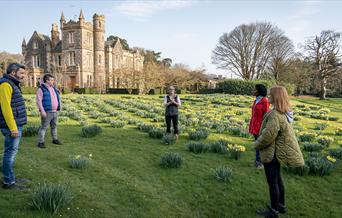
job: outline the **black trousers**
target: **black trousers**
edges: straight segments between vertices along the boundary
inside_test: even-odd
[[[273,209],[277,210],[279,204],[281,204],[285,206],[285,191],[283,183],[280,172],[280,164],[275,156],[274,156],[273,160],[269,163],[264,163],[264,168],[269,188],[269,192],[271,201],[271,205]]]
[[[166,132],[169,133],[171,133],[171,120],[173,125],[174,130],[174,134],[179,134],[178,127],[178,115],[171,115],[173,116],[166,115],[165,118],[167,128]]]

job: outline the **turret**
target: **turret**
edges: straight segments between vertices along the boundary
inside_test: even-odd
[[[63,11],[62,11],[61,15],[60,22],[61,29],[63,29],[65,23],[65,19]]]
[[[104,89],[105,84],[101,84],[106,80],[105,75],[105,51],[104,53],[105,45],[105,37],[104,39],[105,31],[105,16],[101,15],[94,14],[93,19],[93,34],[94,56],[94,70],[95,86],[101,89]]]
[[[51,45],[53,49],[60,40],[60,34],[58,30],[58,26],[55,22],[53,25],[52,23],[51,36]]]
[[[24,37],[22,43],[22,55],[25,56],[27,45]]]
[[[84,17],[82,9],[80,11],[79,19],[79,23],[82,24],[83,24],[84,20],[85,20]]]

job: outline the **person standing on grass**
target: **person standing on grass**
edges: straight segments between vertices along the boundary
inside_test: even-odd
[[[52,141],[53,144],[61,145],[62,143],[58,140],[57,131],[58,115],[58,111],[60,111],[61,105],[60,97],[59,92],[54,86],[55,80],[54,76],[50,74],[45,74],[43,78],[43,83],[41,83],[40,87],[37,91],[36,98],[37,105],[41,115],[41,126],[39,130],[38,137],[38,148],[46,148],[44,141],[45,141],[45,134],[48,127],[50,126],[51,129]]]
[[[262,84],[257,84],[255,87],[254,95],[256,98],[253,104],[252,109],[252,115],[250,120],[249,129],[249,133],[253,135],[255,139],[256,140],[257,140],[260,130],[262,122],[262,120],[264,116],[269,110],[269,105],[270,105],[266,96],[267,96],[267,88]],[[263,169],[263,165],[260,158],[260,153],[258,149],[256,149],[255,162],[255,167],[258,169]]]
[[[299,167],[304,166],[304,160],[294,131],[292,126],[293,118],[293,112],[289,109],[290,106],[288,94],[285,88],[281,86],[277,86],[270,89],[270,95],[269,102],[275,107],[264,116],[260,133],[258,138],[254,143],[255,148],[260,149],[260,156],[263,163],[267,181],[269,188],[269,192],[271,203],[265,210],[261,210],[256,213],[259,215],[268,218],[277,218],[279,213],[286,213],[285,200],[285,190],[281,175],[281,171],[280,164],[295,167]]]
[[[17,63],[12,63],[8,65],[6,72],[0,80],[0,129],[4,137],[4,151],[2,168],[3,176],[3,189],[25,189],[26,187],[22,185],[17,185],[21,182],[15,177],[13,169],[14,163],[21,139],[22,133],[22,128],[27,122],[27,117],[25,103],[21,90],[20,85],[24,78],[26,73],[25,66],[21,65]]]
[[[171,85],[168,89],[168,96],[167,94],[164,98],[165,114],[165,119],[167,128],[166,132],[169,133],[171,133],[171,122],[172,120],[174,131],[174,133],[177,139],[178,139],[179,134],[178,125],[178,108],[180,107],[181,103],[179,96],[175,94],[175,88],[172,86]]]

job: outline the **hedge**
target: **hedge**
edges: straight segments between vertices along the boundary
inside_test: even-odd
[[[74,91],[75,92],[79,94],[100,94],[98,89],[96,88],[75,88]]]
[[[127,88],[129,89],[123,88],[110,88],[107,90],[107,94],[140,94],[140,89],[133,89]]]
[[[255,80],[249,81],[234,79],[227,79],[217,84],[216,93],[223,93],[239,95],[253,95],[255,89],[255,85],[258,84],[263,84],[269,89],[273,86],[278,85],[286,86],[285,87],[291,96],[294,92],[295,87],[291,84],[281,83],[277,83],[276,81],[270,80]]]

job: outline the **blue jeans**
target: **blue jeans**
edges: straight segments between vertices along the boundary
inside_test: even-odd
[[[255,162],[260,163],[261,163],[260,153],[259,149],[256,149],[256,155]],[[254,135],[255,141],[258,139],[258,135]]]
[[[22,134],[22,127],[18,127],[19,136],[15,138],[14,139],[11,135],[11,131],[8,129],[4,128],[0,129],[5,138],[4,143],[4,150],[3,161],[2,170],[4,178],[3,183],[9,185],[15,183],[15,178],[13,170],[13,166],[15,161],[16,154],[17,154]]]

